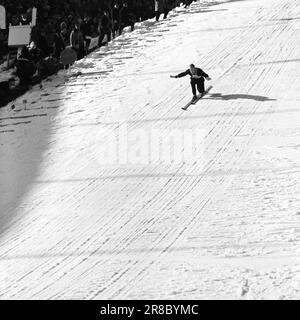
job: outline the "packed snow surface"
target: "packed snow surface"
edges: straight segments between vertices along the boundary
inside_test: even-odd
[[[0,299],[300,299],[300,54],[300,2],[296,0],[232,0],[216,2],[199,0],[186,10],[182,7],[173,11],[168,19],[160,22],[148,21],[139,25],[134,32],[126,32],[111,43],[78,62],[70,69],[45,81],[42,90],[35,86],[27,94],[0,110]],[[171,132],[203,132],[203,156],[201,160],[192,157],[179,162],[146,161],[145,154],[136,148],[142,135],[146,139],[151,129],[166,136]],[[186,111],[180,109],[192,98],[188,78],[172,79],[168,76],[185,70],[193,62],[210,75],[212,88],[209,94]],[[123,158],[106,164],[102,161],[111,146],[118,148]],[[135,137],[132,142],[123,138],[131,132]],[[130,148],[131,155],[128,159],[124,156]]]

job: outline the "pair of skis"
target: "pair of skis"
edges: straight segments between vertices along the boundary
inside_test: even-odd
[[[211,86],[209,87],[208,87],[206,91],[202,94],[197,96],[197,98],[196,99],[192,99],[186,106],[182,108],[182,110],[187,111],[187,110],[190,106],[195,104],[211,91],[211,90],[213,87]]]

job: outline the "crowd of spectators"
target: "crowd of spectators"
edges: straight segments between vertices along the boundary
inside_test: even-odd
[[[12,25],[27,25],[31,23],[32,8],[37,7],[37,25],[33,28],[31,36],[32,40],[30,47],[23,48],[17,62],[17,68],[19,65],[19,70],[23,70],[20,66],[30,62],[30,75],[37,71],[41,74],[47,76],[49,72],[55,72],[59,65],[60,58],[61,54],[67,47],[71,47],[77,54],[77,59],[81,59],[89,52],[92,39],[98,39],[97,47],[102,46],[104,38],[108,42],[114,37],[120,35],[125,27],[130,27],[133,31],[135,23],[155,17],[157,21],[162,13],[165,19],[171,9],[183,2],[187,6],[195,0],[98,0],[0,0],[0,4],[6,8],[7,20],[7,26]],[[0,30],[0,58],[6,54],[8,50],[7,45],[8,27],[6,31]],[[29,80],[25,76],[24,83]]]

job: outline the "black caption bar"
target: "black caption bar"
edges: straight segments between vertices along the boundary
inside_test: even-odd
[[[227,318],[240,320],[246,317],[255,320],[264,316],[268,319],[273,316],[282,316],[282,318],[287,318],[288,314],[299,310],[300,302],[296,301],[277,302],[271,301],[200,301],[132,301],[127,301],[4,301],[0,302],[0,307],[1,313],[7,315],[4,319],[43,319],[51,319],[55,320],[60,319],[70,319],[97,320],[108,319],[112,320],[135,319],[179,319],[183,320],[188,319],[197,319],[206,320]]]

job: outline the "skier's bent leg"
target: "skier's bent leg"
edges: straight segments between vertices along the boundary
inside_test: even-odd
[[[195,82],[191,82],[192,91],[194,98],[196,95],[196,83]]]
[[[197,88],[199,93],[202,94],[205,92],[204,80],[200,80],[202,81],[198,81],[197,84]]]

